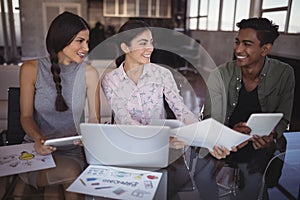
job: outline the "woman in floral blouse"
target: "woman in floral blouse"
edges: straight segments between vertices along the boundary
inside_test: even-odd
[[[120,124],[143,125],[151,124],[151,120],[156,119],[165,119],[164,98],[178,120],[186,124],[194,123],[198,121],[195,114],[192,113],[184,103],[180,94],[173,76],[170,70],[156,64],[150,62],[151,53],[154,51],[152,33],[149,26],[145,22],[138,20],[129,20],[120,28],[118,38],[118,44],[120,49],[123,54],[115,60],[117,68],[105,75],[102,81],[102,87],[106,97],[115,115],[114,117],[115,123]],[[170,143],[171,147],[176,148],[181,148],[186,144],[172,136]],[[221,158],[230,152],[226,149],[216,147],[215,151],[218,151],[217,155],[222,155]]]

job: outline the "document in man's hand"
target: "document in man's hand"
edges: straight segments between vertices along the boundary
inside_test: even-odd
[[[212,151],[214,146],[219,146],[219,147],[223,146],[230,150],[231,150],[231,147],[236,146],[247,140],[253,136],[243,134],[236,131],[211,118],[195,123],[177,128],[171,130],[176,137],[181,140],[185,141],[188,145],[193,146],[203,147],[207,148]]]
[[[51,154],[44,156],[41,155],[34,151],[34,143],[25,143],[27,144],[23,144],[4,146],[0,147],[0,177],[10,175],[17,174],[25,172],[51,168],[55,167],[55,163]]]
[[[67,191],[80,193],[94,196],[98,196],[110,198],[115,199],[132,199],[130,200],[139,199],[147,199],[151,200],[154,196],[159,184],[160,180],[162,176],[162,173],[156,172],[116,167],[97,165],[89,165],[82,173],[67,189]]]

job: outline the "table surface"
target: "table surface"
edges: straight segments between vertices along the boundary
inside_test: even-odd
[[[163,176],[154,199],[250,199],[299,199],[300,187],[300,132],[289,132],[285,134],[287,140],[287,144],[285,153],[281,153],[277,151],[274,152],[269,149],[257,151],[253,150],[251,144],[222,160],[218,160],[207,154],[202,149],[192,148],[188,148],[188,151],[165,169],[161,169]],[[7,199],[13,194],[17,196],[15,189],[18,185],[11,185],[13,178],[17,178],[17,182],[21,181],[18,176],[0,177],[0,198]],[[44,194],[40,191],[32,190],[28,191],[23,190],[38,199]],[[105,199],[100,197],[93,197],[87,196],[86,199]]]

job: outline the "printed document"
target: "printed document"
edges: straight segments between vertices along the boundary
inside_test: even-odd
[[[52,156],[51,154],[44,156],[41,155],[36,152],[35,153],[34,146],[33,148],[34,143],[25,143],[27,144],[22,144],[5,146],[1,146],[0,149],[0,177],[3,176],[11,175],[26,172],[44,169],[51,168],[56,166]]]
[[[98,196],[116,199],[132,199],[130,200],[139,199],[153,199],[163,173],[124,168],[114,167],[98,165],[89,165],[82,173],[69,187],[67,191],[80,193],[94,196]]]

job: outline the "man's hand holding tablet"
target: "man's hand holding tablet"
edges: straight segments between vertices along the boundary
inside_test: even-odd
[[[275,128],[278,123],[281,119],[283,115],[282,113],[255,113],[250,116],[247,122],[247,126],[250,127],[251,131],[250,135],[252,135],[252,144],[254,149],[261,149],[269,146],[273,143],[274,139]]]
[[[274,129],[278,123],[281,119],[283,115],[282,113],[253,113],[249,118],[246,124],[251,130],[251,135],[266,136],[270,135],[270,134]]]

